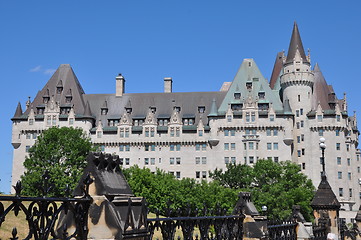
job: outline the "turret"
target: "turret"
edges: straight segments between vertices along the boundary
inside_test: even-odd
[[[301,107],[306,112],[310,111],[312,107],[312,90],[314,79],[314,77],[310,67],[310,57],[306,56],[301,39],[297,24],[295,22],[290,43],[287,57],[284,58],[283,69],[283,73],[281,76],[281,86],[283,94],[283,99],[289,99],[290,106],[293,111],[299,110]]]

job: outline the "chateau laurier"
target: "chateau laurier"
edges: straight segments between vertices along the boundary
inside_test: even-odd
[[[327,84],[318,65],[311,67],[310,53],[305,53],[296,23],[293,30],[287,56],[282,52],[277,54],[272,75],[269,82],[264,78],[253,59],[245,59],[241,65],[232,82],[224,82],[219,92],[172,92],[172,78],[164,78],[164,93],[125,93],[125,79],[120,73],[115,79],[116,85],[115,94],[85,94],[70,65],[62,64],[35,98],[27,102],[25,112],[19,103],[13,118],[12,143],[14,148],[12,178],[13,186],[24,171],[23,163],[28,150],[35,142],[37,137],[43,130],[53,126],[69,126],[82,128],[103,151],[120,156],[123,167],[134,165],[145,166],[153,170],[160,168],[174,174],[176,178],[188,177],[198,179],[209,179],[208,171],[218,168],[225,168],[227,163],[253,164],[259,159],[271,159],[277,162],[290,160],[298,164],[303,172],[318,186],[322,169],[320,162],[321,152],[318,142],[322,136],[326,139],[325,162],[328,179],[344,210],[340,217],[349,219],[354,218],[359,207],[361,195],[360,151],[358,147],[358,133],[356,116],[349,116],[345,94],[341,99],[337,98],[331,85]]]

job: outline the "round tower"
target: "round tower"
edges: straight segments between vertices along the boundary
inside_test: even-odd
[[[283,95],[283,101],[288,100],[293,113],[296,113],[297,110],[306,113],[311,110],[312,97],[312,93],[314,78],[312,70],[311,72],[310,56],[306,56],[296,22],[294,26],[290,43],[287,57],[284,57],[283,73],[280,78],[281,82],[281,87]]]

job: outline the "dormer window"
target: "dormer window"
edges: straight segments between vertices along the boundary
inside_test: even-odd
[[[44,107],[37,107],[37,114],[41,115],[44,114]]]
[[[242,110],[243,105],[241,104],[231,104],[231,109],[234,111],[238,111]]]
[[[175,106],[174,109],[176,112],[180,112],[181,111],[181,107]]]
[[[149,108],[151,112],[152,113],[154,114],[156,111],[156,107],[151,107]]]
[[[70,107],[61,107],[60,110],[60,114],[64,115],[69,114],[69,113],[71,109]]]
[[[265,97],[265,92],[259,92],[258,95],[259,99],[264,99]]]
[[[198,112],[200,113],[204,113],[205,111],[205,107],[203,106],[198,106]]]
[[[108,111],[108,109],[106,108],[102,108],[101,111],[101,115],[107,115]]]
[[[247,82],[246,85],[247,90],[251,90],[252,88],[252,82]]]
[[[239,92],[235,92],[234,95],[235,100],[236,99],[240,99],[241,97],[241,93]]]
[[[133,113],[132,112],[132,108],[125,108],[126,112],[129,114]]]

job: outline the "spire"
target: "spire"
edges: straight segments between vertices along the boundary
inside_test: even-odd
[[[298,28],[297,24],[295,21],[294,25],[290,43],[287,55],[286,63],[292,63],[294,58],[295,58],[297,50],[298,50],[303,61],[304,62],[308,62],[303,46],[302,42]]]
[[[15,114],[14,113],[13,119],[21,117],[23,113],[22,108],[20,102],[19,102],[16,109]]]
[[[313,199],[311,203],[311,207],[315,210],[322,209],[338,209],[340,208],[340,204],[330,186],[325,175],[324,174]]]

